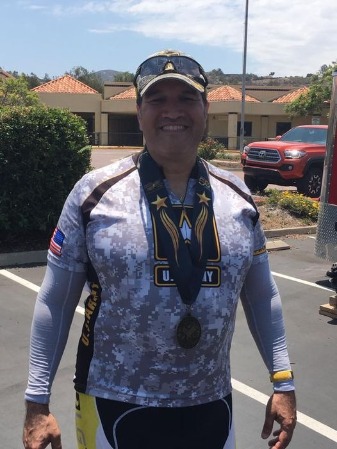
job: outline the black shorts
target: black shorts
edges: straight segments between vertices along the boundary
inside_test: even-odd
[[[232,413],[232,397],[229,395],[220,400],[205,404],[193,406],[172,408],[143,406],[93,397],[80,393],[76,393],[76,418],[78,449],[235,449],[234,432]]]

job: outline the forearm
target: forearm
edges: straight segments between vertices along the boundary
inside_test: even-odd
[[[37,298],[34,313],[31,335],[30,352],[29,375],[28,384],[25,395],[25,399],[34,403],[38,403],[45,404],[49,402],[51,386],[65,347],[74,313],[80,297],[85,279],[84,273],[76,273],[63,270],[51,264],[47,266],[45,277]]]
[[[250,329],[259,350],[267,367],[270,372],[290,370],[290,365],[287,347],[284,323],[280,296],[276,285],[270,272],[268,260],[267,259],[263,262],[252,266],[247,276],[241,295],[242,302]],[[288,381],[284,382],[279,382],[274,384],[275,390],[280,390],[285,391],[293,389],[293,381]]]

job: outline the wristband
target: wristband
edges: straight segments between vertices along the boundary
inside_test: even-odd
[[[293,371],[289,370],[284,370],[286,371],[280,371],[271,373],[270,376],[270,381],[273,382],[281,382],[291,380],[294,378]]]

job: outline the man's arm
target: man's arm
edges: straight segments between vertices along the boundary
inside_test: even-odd
[[[259,350],[270,373],[291,370],[287,347],[281,301],[278,290],[271,273],[267,255],[261,255],[261,260],[251,266],[241,293],[241,298],[249,327]],[[274,393],[269,400],[266,411],[266,417],[262,433],[262,438],[268,438],[272,431],[274,421],[280,424],[280,429],[273,433],[274,438],[268,443],[274,449],[283,449],[287,447],[291,439],[296,423],[296,404],[293,379],[277,381],[273,383]]]
[[[28,385],[25,393],[26,405],[26,416],[23,435],[24,447],[28,449],[42,449],[52,442],[52,448],[61,448],[59,429],[54,417],[50,414],[48,405],[53,381],[66,344],[72,319],[82,291],[85,280],[85,273],[72,272],[57,267],[49,262],[46,271],[44,279],[36,301],[32,326],[30,349],[29,374]]]

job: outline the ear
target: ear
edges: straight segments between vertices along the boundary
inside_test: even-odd
[[[137,117],[139,125],[139,129],[142,131],[143,131],[141,121],[142,121],[141,114],[141,109],[139,105],[137,105]]]

